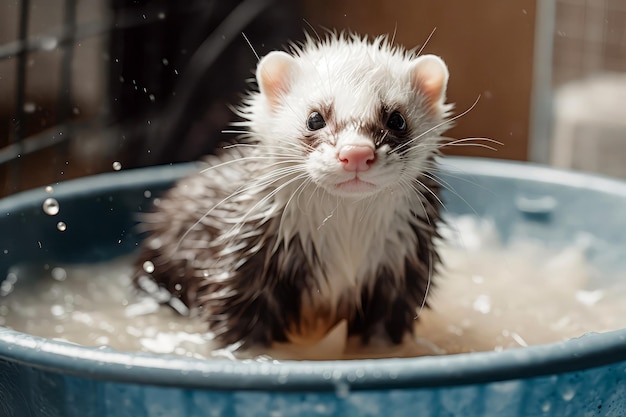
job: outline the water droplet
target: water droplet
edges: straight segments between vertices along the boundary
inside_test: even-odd
[[[484,283],[484,277],[480,275],[472,275],[472,281],[477,284],[481,284]]]
[[[158,19],[162,20],[165,19],[166,15],[165,12],[159,12],[157,16],[158,18]]]
[[[163,58],[162,61],[163,65],[165,66],[169,65],[169,61],[165,58]]]
[[[514,332],[510,334],[512,335],[511,336],[520,346],[524,347],[528,347],[528,345],[527,343],[518,333]]]
[[[575,394],[575,390],[572,388],[568,388],[562,395],[563,400],[567,401],[571,401],[574,398]]]
[[[587,306],[593,306],[605,296],[604,291],[600,289],[601,290],[597,290],[591,291],[581,290],[577,291],[575,297],[577,301]]]
[[[550,411],[551,407],[551,403],[548,401],[544,403],[541,408],[544,413],[548,413]]]
[[[102,335],[98,337],[95,340],[96,343],[104,347],[109,344],[110,340],[109,339],[107,336]],[[104,365],[103,362],[102,365]]]
[[[145,190],[144,193],[144,197],[146,198],[150,198],[151,196],[151,191],[149,190]]]
[[[475,300],[473,304],[473,309],[483,314],[488,314],[491,310],[491,300],[489,296],[484,294],[478,296]]]
[[[52,269],[51,274],[51,275],[55,280],[60,281],[64,281],[67,277],[67,273],[65,269],[60,267],[56,267]]]
[[[51,186],[49,185],[45,187],[45,192],[49,194],[52,194],[54,192],[54,188]]]
[[[150,273],[154,272],[155,269],[154,264],[150,261],[146,261],[143,263],[143,267],[144,271],[150,274]]]
[[[43,209],[46,214],[53,216],[58,214],[60,210],[60,208],[59,204],[57,200],[53,198],[48,198],[44,201],[43,205]]]
[[[0,284],[0,296],[5,296],[12,292],[14,287],[13,283],[5,280],[1,283]]]
[[[17,274],[13,272],[9,272],[6,277],[4,282],[7,282],[11,284],[15,284],[17,282],[18,278]]]
[[[50,310],[52,315],[56,317],[62,316],[65,312],[65,308],[61,305],[56,304],[52,306]]]
[[[80,113],[80,109],[77,107],[73,107],[72,111],[74,115],[79,115]]]
[[[58,45],[58,39],[57,39],[53,37],[45,37],[41,39],[41,46],[43,50],[48,50],[46,51],[54,50]]]
[[[148,247],[155,250],[161,248],[162,244],[161,240],[158,238],[152,238],[154,239],[149,239],[147,242]]]
[[[23,104],[23,109],[25,113],[31,113],[35,112],[36,108],[36,107],[35,103],[31,102],[27,102]]]
[[[112,166],[115,171],[119,171],[122,167],[121,163],[118,161],[114,161],[116,162],[113,162]]]
[[[62,232],[67,230],[67,226],[63,221],[62,223],[61,221],[57,223],[57,229]]]

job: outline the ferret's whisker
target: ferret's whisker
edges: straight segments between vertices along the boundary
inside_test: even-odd
[[[384,143],[384,141],[388,135],[389,134],[389,130],[385,130],[382,137],[381,136],[380,142],[383,143]],[[388,152],[388,153],[392,153],[390,152],[392,151]]]
[[[409,180],[405,178],[400,178],[399,183],[406,191],[407,198],[409,198],[409,202],[414,199],[409,197],[415,192],[419,195],[418,201],[424,213],[426,220],[429,225],[432,224],[429,216],[428,211],[424,203],[427,202],[426,198],[422,192]]]
[[[298,155],[297,149],[292,146],[286,146],[282,146],[278,144],[269,144],[258,142],[253,141],[251,142],[240,142],[224,145],[221,149],[242,148],[269,149],[274,149],[289,154]]]
[[[288,209],[292,201],[296,196],[301,194],[302,190],[304,190],[308,185],[311,180],[310,178],[306,178],[293,192],[292,194],[287,201],[285,205],[285,207],[281,215],[279,223],[279,228],[277,229],[282,231],[285,214],[289,211],[286,209]]]
[[[375,200],[373,197],[370,197],[368,200],[367,204],[364,210],[363,211],[363,215],[365,215],[365,213],[369,212],[371,207]]]
[[[288,186],[292,183],[299,180],[306,178],[307,174],[303,173],[282,184],[274,189],[257,202],[247,213],[242,216],[240,221],[232,227],[229,231],[225,233],[226,236],[233,235],[232,239],[234,239],[236,234],[240,231],[251,214],[260,206],[264,204],[278,193]]]
[[[260,61],[260,58],[258,54],[252,45],[252,44],[243,31],[242,34],[242,35],[248,45],[254,54],[256,58],[257,62]]]
[[[438,184],[446,189],[451,193],[464,202],[474,213],[474,214],[478,215],[477,211],[474,208],[468,201],[464,198],[446,181],[438,177],[435,174],[425,173],[423,175],[428,178],[429,178]]]
[[[421,56],[422,53],[425,48],[431,39],[435,32],[437,28],[435,26],[429,35],[426,40],[417,53],[417,56]]]
[[[415,319],[419,318],[421,314],[427,303],[427,299],[429,292],[432,280],[433,272],[433,258],[432,251],[429,251],[429,259],[428,266],[429,270],[428,273],[428,277],[421,305],[416,314]]]
[[[258,156],[269,157],[273,156],[282,158],[286,157],[295,158],[300,160],[304,160],[303,154],[294,149],[287,149],[281,146],[269,145],[262,145],[246,143],[238,143],[240,144],[228,145],[221,149],[227,150],[230,149],[244,148],[253,149],[252,153],[245,150],[239,150],[240,152],[250,154],[247,156],[243,156],[237,159],[239,160],[248,157],[260,157]]]
[[[273,180],[266,184],[262,182],[267,180],[263,176],[258,179],[261,180],[245,187],[243,185],[237,189],[232,193],[220,201],[212,207],[206,212],[195,222],[186,230],[180,238],[175,248],[178,249],[183,241],[184,241],[191,231],[196,227],[214,211],[218,208],[223,204],[235,196],[240,195],[260,186],[265,186],[270,184],[273,182],[278,181],[284,177],[272,178],[269,179]],[[286,175],[290,175],[290,172],[286,174]]]
[[[421,181],[417,178],[414,178],[413,181],[423,188],[432,195],[441,206],[442,207],[447,210],[446,206],[445,205],[438,195],[434,192]]]
[[[449,142],[444,142],[439,144],[438,147],[439,149],[447,147],[458,146],[466,146],[482,148],[497,152],[498,149],[492,146],[483,143],[477,142],[472,141],[487,140],[480,138],[467,138],[465,139],[460,139]],[[495,141],[492,142],[502,145],[502,143]]]
[[[220,131],[223,134],[239,134],[248,136],[251,135],[251,132],[247,130],[239,130],[228,129]]]
[[[301,175],[290,180],[276,188],[269,193],[265,196],[259,201],[246,213],[242,216],[238,222],[234,224],[231,228],[222,235],[221,238],[230,237],[223,247],[230,247],[237,236],[246,223],[250,215],[260,206],[264,204],[275,195],[283,189],[288,186],[293,182],[306,177],[306,174],[301,174]],[[219,264],[223,257],[219,256],[215,261],[215,264]]]
[[[443,172],[439,167],[433,166],[428,168],[429,172],[433,175],[439,173],[463,182],[470,185],[474,186],[480,189],[493,195],[496,195],[492,190],[481,184],[473,181],[467,178],[457,175],[453,173],[449,170]]]
[[[441,127],[447,125],[445,124],[450,124],[455,121],[469,113],[476,106],[480,99],[480,95],[470,107],[461,113],[449,119],[447,119],[439,123],[422,133],[416,137],[409,140],[409,141],[405,142],[394,149],[392,153],[396,153],[403,148],[408,146],[420,139],[426,135]]]
[[[261,156],[252,156],[244,157],[223,162],[219,164],[212,165],[199,171],[200,174],[205,173],[212,170],[221,168],[228,165],[236,163],[241,163],[242,161],[265,160],[272,160],[283,159],[275,162],[278,163],[301,163],[301,160],[288,159],[293,157],[292,155],[276,156],[263,155]]]
[[[482,137],[468,137],[470,138],[466,138],[456,139],[450,142],[446,142],[445,144],[454,144],[466,142],[477,141],[481,141],[491,143],[495,145],[501,146],[505,145],[501,142],[490,138]]]

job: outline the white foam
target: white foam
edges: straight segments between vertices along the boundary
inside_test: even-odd
[[[355,338],[346,340],[347,326],[342,321],[318,344],[304,348],[278,344],[271,352],[251,352],[247,356],[259,354],[261,360],[268,360],[268,356],[281,359],[306,357],[316,359],[427,355],[506,349],[565,340],[591,332],[601,332],[626,327],[626,286],[617,279],[602,279],[616,284],[607,288],[593,288],[589,280],[591,269],[584,255],[590,239],[574,240],[570,246],[559,249],[549,248],[540,242],[519,239],[503,248],[493,223],[468,217],[451,220],[450,229],[442,231],[449,241],[439,246],[445,264],[430,298],[431,309],[421,311],[414,339],[393,348],[377,342],[363,349]],[[145,296],[133,288],[130,280],[132,258],[123,258],[103,264],[11,268],[12,291],[0,298],[0,323],[20,331],[44,337],[91,346],[106,345],[121,351],[139,351],[205,358],[218,357],[234,358],[233,349],[216,350],[206,324],[194,316],[185,317]],[[58,281],[58,267],[65,271],[64,280]]]

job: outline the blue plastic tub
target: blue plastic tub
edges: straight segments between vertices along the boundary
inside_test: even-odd
[[[626,330],[587,335],[567,342],[505,351],[403,359],[314,362],[250,363],[217,360],[205,361],[168,356],[121,353],[113,350],[88,348],[46,340],[0,327],[0,416],[122,417],[185,416],[297,417],[322,416],[516,417],[545,416],[626,416]],[[559,246],[567,243],[579,232],[591,232],[611,245],[612,251],[590,249],[589,262],[606,271],[626,271],[626,236],[626,184],[618,181],[521,164],[474,159],[448,158],[444,164],[445,178],[461,197],[444,191],[447,209],[453,213],[475,213],[494,219],[504,237],[521,232]],[[133,232],[134,214],[149,207],[146,189],[155,195],[195,168],[192,164],[113,173],[55,185],[54,197],[61,203],[63,217],[46,215],[40,207],[48,196],[43,189],[19,194],[0,201],[0,276],[4,277],[9,266],[26,261],[74,262],[102,261],[134,250],[139,239]],[[60,219],[69,225],[62,234],[55,227]]]

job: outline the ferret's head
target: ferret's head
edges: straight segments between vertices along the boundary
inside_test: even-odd
[[[334,195],[359,198],[397,187],[412,186],[414,179],[427,170],[438,148],[440,135],[447,127],[446,117],[451,107],[445,103],[448,70],[442,59],[433,55],[421,55],[393,46],[385,36],[371,41],[356,36],[330,35],[327,39],[318,41],[308,38],[303,47],[295,48],[289,53],[273,52],[262,58],[257,67],[256,76],[259,92],[251,96],[242,110],[252,135],[281,163],[299,168],[302,176]]]

